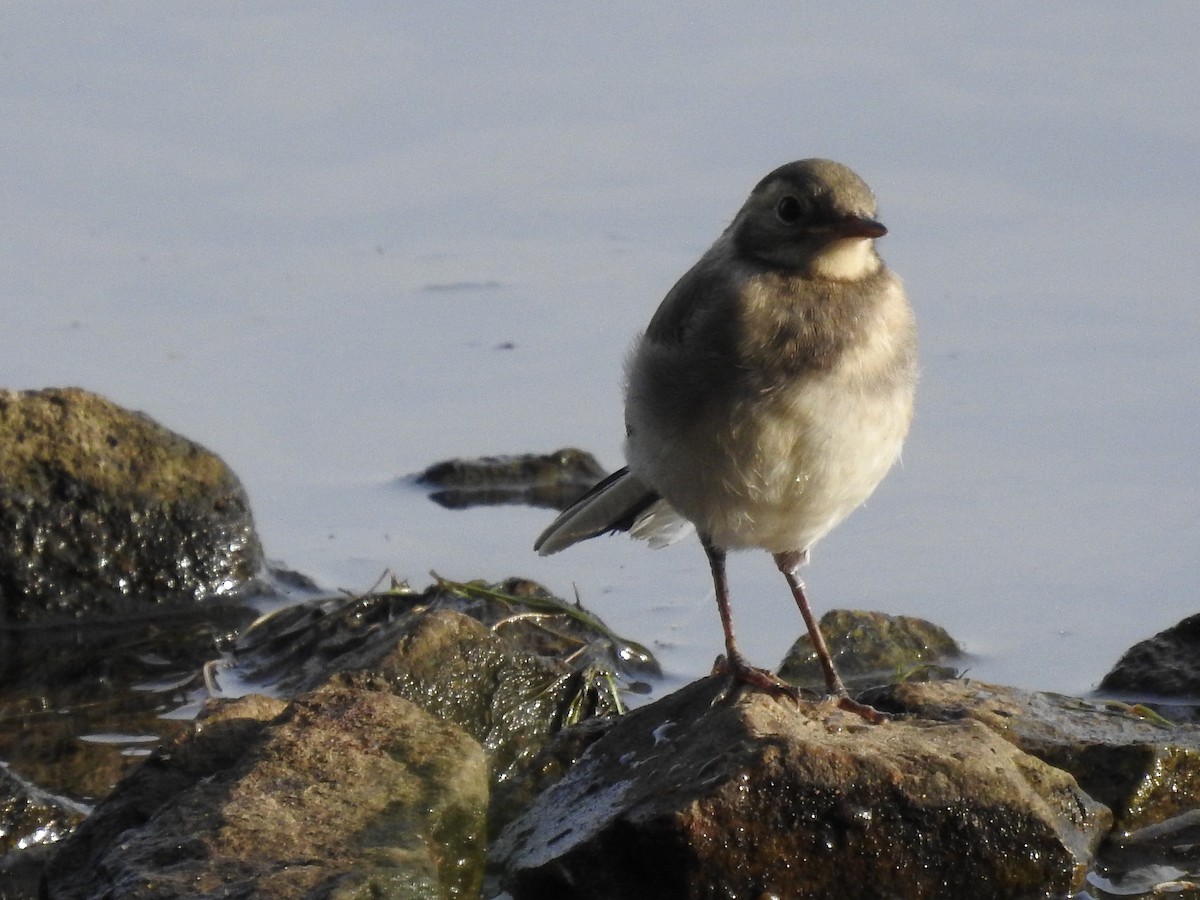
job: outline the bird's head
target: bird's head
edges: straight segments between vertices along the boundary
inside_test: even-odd
[[[843,164],[823,159],[810,159],[793,162],[776,169],[760,181],[730,226],[736,251],[765,264],[799,272],[812,277],[854,282],[877,272],[881,265],[872,241],[888,232],[876,218],[876,201],[870,189],[860,177]]]

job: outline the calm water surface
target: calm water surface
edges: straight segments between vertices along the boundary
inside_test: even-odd
[[[590,605],[619,630],[655,646],[676,679],[704,673],[721,645],[703,554],[693,542],[656,552],[622,539],[599,540],[544,561],[530,550],[549,513],[517,507],[448,512],[395,480],[441,458],[580,446],[620,465],[620,366],[629,343],[673,282],[713,240],[763,173],[790,159],[821,154],[849,163],[875,188],[889,233],[879,249],[905,280],[919,317],[923,356],[918,415],[903,463],[868,504],[817,548],[807,578],[815,607],[859,606],[934,618],[970,647],[973,676],[1050,690],[1089,690],[1128,645],[1200,609],[1200,271],[1195,187],[1200,143],[1200,11],[1190,5],[1055,7],[764,7],[605,12],[550,4],[414,11],[383,3],[340,9],[182,4],[167,9],[15,6],[0,13],[0,162],[4,175],[0,351],[4,387],[79,384],[146,413],[222,454],[246,482],[269,555],[333,588],[367,589],[385,569],[423,586],[430,568],[455,579],[523,574]],[[735,616],[743,647],[756,662],[773,665],[803,626],[767,555],[743,554],[731,560]]]

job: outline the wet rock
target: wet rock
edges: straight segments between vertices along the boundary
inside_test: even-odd
[[[215,455],[139,415],[79,389],[0,393],[0,595],[0,760],[32,793],[78,809],[96,802],[160,743],[185,725],[164,715],[184,705],[203,685],[202,666],[216,654],[219,641],[255,616],[243,603],[250,594],[267,590],[268,580],[258,578],[262,558],[244,491],[233,473]],[[25,839],[5,857],[5,871],[36,872],[42,854]],[[58,840],[80,817],[58,817],[52,809],[33,803],[23,812],[48,814],[36,832]]]
[[[1161,823],[1200,806],[1200,726],[1174,725],[1156,716],[1136,716],[1126,704],[1090,700],[962,680],[920,684],[900,684],[867,693],[864,698],[881,709],[937,721],[977,720],[1025,752],[1073,775],[1084,791],[1113,810],[1118,830],[1141,829]]]
[[[369,658],[342,658],[334,670],[343,682],[388,691],[417,703],[429,712],[466,730],[488,750],[497,780],[509,777],[513,769],[536,753],[547,738],[569,721],[617,710],[619,703],[612,689],[587,682],[585,675],[558,659],[518,649],[501,635],[465,614],[446,610],[421,610],[405,616],[387,629],[386,646]]]
[[[0,857],[0,896],[8,900],[24,900],[24,898],[38,898],[41,875],[46,861],[53,849],[53,844],[37,844],[28,848],[15,851]]]
[[[232,471],[214,454],[142,416],[78,388],[0,393],[0,574],[0,624],[39,622],[49,618],[115,614],[173,602],[191,602],[225,594],[254,577],[263,562],[245,491]]]
[[[850,610],[832,610],[822,616],[819,625],[842,679],[850,686],[864,686],[902,680],[926,680],[955,676],[955,671],[941,664],[962,657],[962,648],[943,628],[920,618]],[[824,692],[824,676],[809,637],[805,634],[796,641],[785,656],[778,673],[785,681]]]
[[[633,679],[658,673],[657,661],[643,648],[619,638],[590,613],[554,597],[533,582],[513,578],[501,584],[438,582],[422,593],[404,589],[352,598],[327,598],[283,610],[258,622],[241,637],[229,664],[243,681],[267,685],[286,694],[311,689],[339,672],[356,682],[392,691],[466,730],[488,749],[497,780],[505,779],[564,724],[622,709],[619,688]]]
[[[895,721],[876,727],[830,707],[781,702],[762,693],[743,691],[734,702],[723,697],[727,682],[707,678],[622,718],[586,752],[580,762],[505,830],[490,855],[490,863],[514,898],[731,897],[841,898],[1022,897],[1078,887],[1086,864],[1110,823],[1109,811],[1082,793],[1071,777],[1022,752],[978,722],[967,719],[950,722]]]
[[[322,598],[282,610],[259,621],[240,638],[229,660],[215,672],[218,683],[231,668],[243,683],[260,684],[288,695],[334,680],[364,688],[391,692],[417,703],[428,712],[464,729],[487,749],[493,786],[508,785],[529,766],[546,742],[566,725],[624,710],[623,691],[649,689],[641,679],[659,674],[658,664],[647,650],[614,634],[595,615],[553,596],[534,582],[513,578],[500,583],[438,581],[420,593],[398,584],[390,591],[355,597]],[[494,833],[529,795],[505,792],[489,809],[489,830]]]
[[[1164,714],[1181,705],[1188,707],[1193,717],[1200,706],[1200,614],[1190,617],[1146,640],[1139,642],[1129,649],[1100,683],[1099,691],[1145,698],[1157,708],[1164,707]],[[1165,698],[1179,699],[1182,703],[1160,703]]]
[[[89,810],[65,799],[49,794],[17,776],[6,768],[0,768],[0,897],[15,896],[16,892],[4,883],[9,871],[17,862],[19,853],[39,846],[50,845],[66,836],[85,816]]]
[[[8,645],[3,664],[8,680],[0,684],[0,757],[11,770],[49,793],[63,796],[81,804],[91,804],[106,795],[121,777],[155,747],[161,738],[173,736],[184,723],[163,716],[188,702],[195,691],[203,689],[202,666],[216,654],[217,645],[227,633],[246,623],[253,613],[241,607],[206,607],[110,622],[52,623],[21,633],[25,639]]]
[[[1089,876],[1089,886],[1097,891],[1097,898],[1119,897],[1123,900],[1153,900],[1164,897],[1174,897],[1180,900],[1194,900],[1200,889],[1200,809],[1193,809],[1164,822],[1131,832],[1114,834],[1103,847],[1095,869]]]
[[[592,691],[592,696],[579,699],[580,677],[571,668],[556,660],[528,653],[515,653],[505,641],[475,620],[458,612],[441,611],[413,617],[392,651],[369,670],[343,676],[347,682],[387,690],[415,702],[430,713],[464,729],[488,750],[497,779],[511,776],[513,768],[536,753],[552,734],[562,727],[575,701],[585,704],[578,717],[616,711],[608,692]]]
[[[474,898],[479,893],[488,774],[483,750],[458,728],[435,719],[402,697],[338,685],[299,697],[290,704],[258,696],[217,704],[189,736],[158,753],[125,780],[50,860],[45,877],[45,897],[152,896],[157,898],[363,896]]]
[[[521,504],[563,510],[608,473],[591,454],[571,447],[543,455],[503,456],[449,460],[432,465],[414,479],[420,486],[436,488],[430,494],[431,499],[448,508],[462,508],[480,505]]]
[[[90,810],[61,797],[50,794],[18,776],[7,768],[0,767],[0,898],[37,898],[42,869],[56,842],[67,836],[85,817]]]
[[[240,678],[289,694],[317,687],[336,672],[370,669],[388,654],[411,626],[411,617],[442,611],[458,612],[476,619],[513,650],[559,660],[590,684],[620,679],[635,690],[645,690],[640,680],[662,674],[657,661],[645,647],[616,635],[593,613],[556,597],[535,582],[513,577],[498,583],[439,580],[419,593],[403,583],[394,583],[389,590],[350,597],[343,595],[317,598],[282,609],[259,620],[238,638],[227,667],[235,668]]]
[[[205,667],[231,635],[255,617],[249,608],[213,602],[185,607],[153,607],[145,614],[66,622],[59,621],[1,629],[0,668],[0,759],[10,773],[24,780],[34,791],[77,808],[89,806],[107,795],[121,778],[160,745],[188,727],[186,720],[207,693]],[[20,862],[23,870],[35,865],[29,850],[15,850],[8,862],[16,866],[18,853],[31,858]],[[69,831],[51,823],[55,840]],[[0,896],[24,896],[3,891]]]
[[[614,716],[595,716],[566,727],[552,735],[530,760],[511,775],[494,783],[489,808],[489,835],[498,835],[505,826],[530,806],[538,796],[563,777],[578,762],[589,747],[607,733],[619,719]]]

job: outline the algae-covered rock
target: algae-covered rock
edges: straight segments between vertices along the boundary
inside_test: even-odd
[[[477,621],[460,613],[444,611],[413,617],[410,629],[400,637],[392,651],[366,672],[346,676],[351,682],[386,688],[414,702],[432,714],[465,729],[489,751],[496,777],[508,777],[513,766],[532,756],[561,725],[579,688],[577,674],[560,661],[513,649]],[[604,695],[597,693],[590,704],[589,714],[613,710],[602,702]]]
[[[962,656],[962,648],[943,628],[924,619],[873,612],[840,609],[827,612],[820,620],[819,625],[841,677],[851,686],[911,679],[926,680],[932,677],[949,677],[955,673],[941,665]],[[781,678],[797,685],[824,690],[824,675],[809,637],[806,633],[792,645],[778,671]]]
[[[659,674],[658,663],[644,647],[618,637],[590,612],[555,597],[534,582],[512,577],[500,583],[454,582],[441,579],[420,593],[403,585],[358,597],[326,597],[287,608],[262,619],[244,633],[224,667],[236,669],[239,679],[289,694],[334,680],[362,688],[391,692],[462,728],[487,750],[494,787],[512,785],[551,737],[569,724],[623,710],[622,692],[643,687],[641,679]],[[489,810],[489,827],[498,830],[530,796],[528,791],[505,790]]]
[[[514,650],[557,659],[582,675],[601,670],[641,689],[636,680],[662,674],[657,661],[645,647],[615,634],[596,616],[579,605],[557,598],[543,587],[527,579],[511,578],[493,584],[480,580],[460,583],[440,578],[421,592],[399,582],[387,589],[356,596],[341,595],[315,598],[280,610],[258,620],[238,638],[227,666],[237,669],[240,678],[289,694],[314,688],[338,672],[370,669],[388,654],[411,625],[410,618],[434,612],[459,612],[476,620]]]
[[[234,473],[213,453],[142,416],[78,388],[0,392],[0,622],[17,623],[118,612],[224,594],[254,577],[263,561],[245,492]]]
[[[228,665],[236,669],[241,679],[287,693],[311,689],[338,673],[359,683],[393,691],[466,730],[488,749],[497,780],[503,780],[564,724],[621,709],[620,688],[638,678],[658,673],[657,661],[643,647],[615,636],[596,616],[552,596],[533,582],[512,578],[498,584],[439,581],[421,593],[405,588],[353,598],[324,598],[285,609],[258,622],[241,637]]]
[[[157,898],[364,896],[472,898],[478,896],[484,848],[488,769],[482,748],[458,728],[434,718],[410,702],[387,693],[332,686],[285,703],[257,696],[215,705],[190,735],[160,752],[128,778],[62,846],[46,868],[45,896],[52,899],[103,896],[153,896]]]

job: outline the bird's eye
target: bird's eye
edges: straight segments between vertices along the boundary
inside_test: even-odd
[[[798,199],[790,194],[780,199],[777,204],[775,211],[779,220],[785,224],[792,225],[801,219],[802,207]]]

